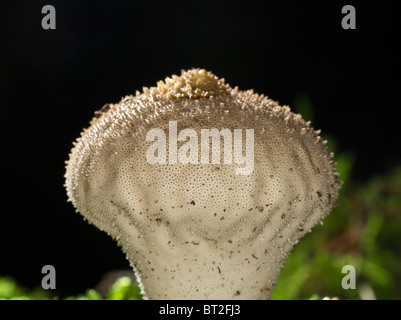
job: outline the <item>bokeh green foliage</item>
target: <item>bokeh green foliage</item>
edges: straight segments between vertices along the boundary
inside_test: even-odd
[[[401,165],[386,174],[372,177],[365,183],[352,181],[352,169],[356,159],[351,151],[339,151],[333,137],[325,134],[324,139],[328,140],[329,151],[336,153],[337,169],[343,182],[337,206],[327,218],[323,220],[323,225],[318,225],[297,244],[287,259],[271,299],[321,299],[325,297],[344,299],[360,299],[367,296],[365,292],[372,294],[378,299],[401,299]],[[0,277],[0,299],[60,299],[52,296],[50,292],[39,289],[27,290],[18,286],[14,280]],[[105,299],[114,300],[142,300],[139,287],[126,276],[117,280],[111,288]],[[295,111],[302,114],[303,118],[314,123],[314,115],[310,97],[300,93],[293,102]],[[346,265],[353,265],[356,270],[356,289],[343,290],[341,283],[343,277],[342,268]],[[89,289],[83,294],[62,299],[77,300],[101,300],[100,294],[93,289]]]
[[[142,295],[141,295],[139,286],[134,283],[129,277],[122,277],[117,279],[114,284],[110,287],[106,297],[103,299],[106,300],[142,300]],[[84,294],[76,296],[71,296],[64,299],[68,300],[103,300],[100,294],[94,289],[88,289]]]
[[[50,298],[50,293],[40,288],[30,289],[25,288],[20,285],[13,279],[9,277],[0,277],[0,300],[44,300]]]
[[[121,277],[115,281],[113,285],[111,285],[105,298],[103,297],[94,289],[89,289],[83,294],[61,298],[63,300],[142,300],[142,297],[139,286],[128,277]],[[33,290],[29,290],[20,286],[12,279],[8,277],[0,277],[0,300],[61,300],[57,295],[52,295],[50,291],[37,288]]]

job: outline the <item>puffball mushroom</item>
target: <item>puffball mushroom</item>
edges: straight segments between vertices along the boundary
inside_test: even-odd
[[[88,221],[117,240],[137,274],[144,296],[149,299],[266,299],[270,297],[286,257],[299,239],[330,212],[336,201],[340,184],[333,160],[319,135],[301,116],[265,96],[231,87],[213,74],[201,69],[193,69],[158,82],[156,87],[144,88],[142,93],[126,97],[118,104],[111,104],[96,114],[88,129],[84,130],[71,152],[65,176],[68,196],[76,208]],[[244,173],[245,162],[232,160],[254,151],[252,169]],[[208,161],[216,154],[220,161]],[[212,147],[205,146],[211,136]],[[149,161],[149,154],[153,157],[154,161]],[[211,134],[204,138],[204,132]]]

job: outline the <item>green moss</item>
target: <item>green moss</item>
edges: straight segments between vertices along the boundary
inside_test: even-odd
[[[0,277],[0,300],[45,300],[49,299],[54,300],[59,300],[59,296],[52,296],[51,292],[41,289],[28,290],[16,283],[16,281],[8,277]],[[129,277],[121,277],[111,286],[105,300],[142,300],[142,296],[140,292],[140,288],[135,284],[132,281]],[[75,296],[69,296],[61,299],[64,300],[103,300],[101,296],[95,289],[89,289],[83,294],[79,294]]]

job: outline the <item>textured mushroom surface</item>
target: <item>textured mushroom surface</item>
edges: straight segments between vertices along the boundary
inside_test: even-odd
[[[111,104],[97,115],[75,144],[67,164],[66,183],[69,198],[80,213],[90,222],[117,240],[136,272],[146,297],[150,299],[268,299],[273,290],[286,257],[298,240],[329,213],[335,204],[340,184],[332,158],[317,132],[297,114],[262,95],[233,88],[209,72],[199,69],[192,69],[157,83],[157,87],[143,88],[143,92],[123,98],[119,104]],[[179,148],[188,141],[177,141],[177,147],[169,143],[171,121],[176,121],[177,132],[189,128],[195,130],[200,147],[201,129],[231,130],[242,129],[243,154],[246,146],[245,129],[254,129],[254,158],[253,171],[248,174],[237,174],[244,164],[200,163],[201,153],[195,153],[193,161],[185,164],[177,160],[172,148]],[[146,154],[154,143],[147,138],[147,133],[155,127],[166,133],[167,163],[149,163]],[[223,160],[225,150],[222,138],[219,152]]]

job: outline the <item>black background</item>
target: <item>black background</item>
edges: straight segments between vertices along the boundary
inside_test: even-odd
[[[310,95],[315,111],[315,127],[337,138],[340,151],[350,150],[357,155],[353,177],[363,184],[370,176],[385,172],[401,160],[399,137],[400,76],[397,70],[399,53],[395,50],[400,37],[395,8],[387,1],[375,1],[370,4],[360,1],[267,1],[263,2],[241,1],[92,1],[88,0],[58,1],[0,1],[0,91],[1,149],[0,276],[9,275],[28,287],[40,286],[42,265],[53,264],[57,271],[57,289],[61,295],[80,293],[96,284],[105,272],[129,267],[123,253],[107,235],[86,223],[67,200],[64,184],[64,163],[75,140],[97,110],[106,103],[116,103],[123,97],[183,69],[202,67],[225,79],[231,85],[265,94],[284,105],[292,105],[299,92]],[[357,15],[357,30],[343,30],[341,8],[347,4],[355,5]],[[42,7],[51,3],[56,9],[56,30],[41,29]]]

